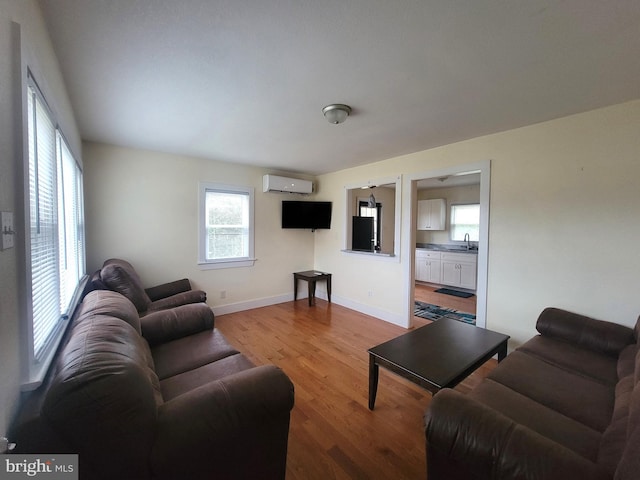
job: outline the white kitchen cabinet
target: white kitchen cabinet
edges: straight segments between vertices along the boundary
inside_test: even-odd
[[[417,230],[445,230],[446,212],[446,203],[445,199],[432,199],[428,200],[422,200],[418,201],[417,216]]]
[[[415,258],[416,264],[416,270],[415,274],[416,280],[434,283],[441,283],[441,254],[440,252],[425,250],[416,250],[416,254]]]
[[[455,253],[446,252],[441,254],[441,283],[445,285],[454,286],[475,290],[477,283],[477,254]]]

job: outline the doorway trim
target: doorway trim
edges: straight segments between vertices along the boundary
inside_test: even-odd
[[[402,250],[403,258],[410,260],[402,263],[405,265],[403,295],[406,300],[405,311],[406,324],[409,329],[414,323],[413,315],[415,296],[415,262],[417,207],[417,182],[424,179],[437,178],[450,175],[462,174],[466,172],[480,171],[480,222],[477,273],[477,288],[476,323],[478,327],[486,328],[488,277],[489,225],[491,160],[485,160],[479,162],[454,166],[436,170],[431,170],[404,175],[403,202],[409,208],[405,209],[406,214],[403,218],[403,232],[407,232],[402,243]]]

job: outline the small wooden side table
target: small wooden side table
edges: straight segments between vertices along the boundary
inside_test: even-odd
[[[303,280],[308,282],[308,298],[309,306],[315,305],[315,294],[316,282],[319,280],[326,280],[328,301],[331,302],[331,280],[332,274],[330,273],[322,272],[314,270],[298,272],[294,272],[294,302],[297,298],[298,280]]]

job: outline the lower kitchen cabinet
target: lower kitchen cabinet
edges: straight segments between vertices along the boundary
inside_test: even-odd
[[[441,283],[445,285],[454,286],[470,289],[476,289],[477,265],[477,256],[473,254],[446,253],[441,254]]]
[[[416,264],[416,272],[415,274],[416,280],[433,283],[441,283],[441,253],[439,252],[424,250],[416,250],[416,254],[415,258]]]

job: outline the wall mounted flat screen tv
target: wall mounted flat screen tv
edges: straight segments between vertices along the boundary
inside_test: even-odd
[[[313,230],[320,229],[330,229],[332,212],[332,202],[312,201],[282,201],[282,229],[309,229]]]

